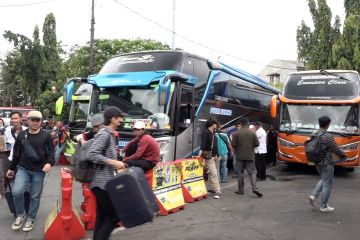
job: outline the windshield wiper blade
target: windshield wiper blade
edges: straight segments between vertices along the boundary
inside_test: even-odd
[[[331,73],[323,69],[321,69],[320,72],[322,75],[329,75],[333,76],[338,77],[341,79],[348,81],[352,81],[344,77],[334,73]]]
[[[283,132],[287,134],[287,135],[292,134],[298,131],[295,129],[288,129],[286,130],[282,130]]]
[[[326,131],[330,133],[339,135],[345,137],[350,137],[354,135],[357,135],[355,134],[346,133],[342,132],[328,131]]]

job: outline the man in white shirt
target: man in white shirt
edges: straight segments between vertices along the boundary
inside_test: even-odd
[[[8,155],[7,159],[3,159],[3,169],[6,173],[10,166],[11,160],[12,162],[13,153],[13,149],[15,142],[17,136],[20,131],[27,129],[27,127],[22,126],[21,123],[22,119],[22,115],[20,112],[14,111],[10,114],[11,124],[11,126],[8,126],[5,131],[4,136],[5,134],[6,143],[6,147],[4,148],[0,148],[0,152],[3,152],[8,154]]]
[[[257,175],[258,181],[262,181],[266,180],[266,156],[267,152],[266,139],[267,135],[265,131],[262,127],[262,123],[257,121],[255,125],[256,133],[259,142],[259,146],[255,149],[255,163],[257,171]]]

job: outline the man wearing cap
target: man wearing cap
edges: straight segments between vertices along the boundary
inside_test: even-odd
[[[19,133],[15,142],[13,160],[7,173],[7,177],[11,178],[15,177],[15,171],[17,171],[12,191],[16,213],[16,218],[12,226],[12,230],[17,230],[21,228],[26,217],[24,210],[24,192],[30,185],[30,205],[26,223],[23,228],[23,232],[31,231],[33,228],[36,215],[39,208],[41,195],[45,174],[49,172],[54,162],[54,148],[51,137],[49,134],[41,129],[42,121],[42,114],[38,111],[30,111],[28,115],[28,129]]]
[[[111,201],[108,193],[105,189],[105,186],[108,181],[113,178],[116,170],[125,168],[124,163],[117,160],[116,143],[115,131],[123,122],[123,114],[120,109],[114,106],[110,106],[105,109],[103,117],[104,117],[104,126],[94,137],[93,143],[91,146],[87,155],[89,160],[98,166],[94,176],[90,184],[90,188],[96,199],[97,208],[96,209],[96,219],[95,228],[93,236],[93,240],[99,240],[108,239],[114,228],[116,228],[119,220],[116,215],[115,209]]]
[[[97,113],[92,116],[91,121],[92,129],[89,131],[82,134],[77,137],[78,142],[82,143],[89,140],[93,139],[96,133],[98,133],[99,130],[104,127],[104,117],[102,113]]]
[[[139,167],[146,171],[154,168],[160,159],[160,149],[159,145],[152,136],[149,135],[145,130],[145,123],[141,121],[136,121],[133,127],[135,138],[128,143],[123,150],[127,156],[123,160],[126,165],[130,167],[133,166]],[[132,148],[133,150],[135,145],[138,145],[135,152],[129,156],[126,153]]]

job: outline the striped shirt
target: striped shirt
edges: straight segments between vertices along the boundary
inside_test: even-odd
[[[334,136],[327,132],[322,130],[323,129],[319,129],[319,134],[325,133],[320,137],[320,144],[321,154],[322,158],[318,165],[334,165],[334,161],[332,159],[332,153],[333,153],[337,155],[341,158],[346,157],[345,153],[338,147],[335,141]]]
[[[115,168],[109,165],[104,161],[111,159],[117,159],[116,146],[116,141],[113,130],[107,126],[103,127],[95,136],[94,141],[91,146],[87,155],[89,160],[101,166],[97,167],[95,175],[92,181],[91,180],[90,188],[98,187],[105,190],[105,185],[108,181],[114,177],[115,172]]]

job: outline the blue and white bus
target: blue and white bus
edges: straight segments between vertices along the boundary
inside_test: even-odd
[[[96,113],[101,112],[108,106],[117,106],[126,114],[124,127],[119,129],[120,137],[119,146],[123,147],[133,136],[132,126],[135,121],[144,121],[150,133],[159,142],[162,161],[170,161],[191,156],[199,150],[200,141],[199,137],[207,119],[214,116],[220,123],[228,126],[241,116],[247,115],[251,121],[261,121],[269,124],[271,120],[270,113],[270,99],[280,92],[257,77],[228,65],[216,62],[182,51],[149,51],[120,55],[109,60],[103,67],[97,75],[92,75],[85,79],[75,78],[68,80],[64,88],[65,102],[72,102],[69,120],[69,125],[73,136],[90,128],[91,117]],[[76,93],[72,94],[75,82],[82,82]]]

